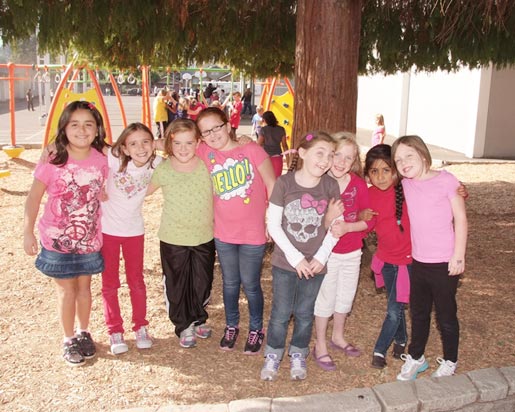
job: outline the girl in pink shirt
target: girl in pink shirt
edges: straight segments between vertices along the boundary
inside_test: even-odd
[[[258,354],[264,338],[263,323],[263,294],[260,281],[262,263],[266,244],[265,215],[268,198],[271,194],[275,181],[275,177],[271,162],[265,151],[254,142],[242,145],[231,138],[231,127],[224,112],[217,108],[211,107],[202,111],[196,120],[203,141],[197,150],[197,155],[206,163],[212,179],[214,192],[214,230],[215,244],[222,271],[224,308],[226,317],[226,326],[220,344],[220,349],[229,351],[234,349],[239,333],[239,303],[240,287],[242,286],[247,298],[249,310],[249,331],[244,350],[245,354]]]
[[[64,333],[63,344],[63,358],[70,366],[79,366],[84,364],[86,358],[93,358],[96,353],[96,348],[88,330],[91,307],[91,275],[102,272],[104,268],[104,262],[101,255],[102,237],[100,221],[100,198],[102,187],[107,176],[107,159],[101,152],[105,145],[105,131],[101,115],[92,103],[76,101],[69,104],[60,116],[55,144],[55,153],[45,160],[39,162],[34,173],[34,180],[26,201],[24,220],[24,251],[31,256],[38,254],[38,243],[34,235],[34,227],[43,195],[47,193],[48,199],[39,223],[41,250],[36,260],[36,268],[53,279],[57,287],[58,312]],[[74,331],[75,317],[78,322],[78,329]]]
[[[440,365],[433,377],[449,376],[454,374],[457,365],[459,338],[459,324],[457,316],[456,291],[459,276],[465,270],[465,253],[467,237],[467,222],[464,199],[456,193],[460,182],[452,175],[444,170],[438,171],[431,169],[431,156],[427,147],[419,136],[404,136],[397,139],[392,146],[392,156],[398,173],[405,178],[402,182],[407,204],[411,227],[412,252],[413,258],[410,297],[410,307],[412,322],[412,335],[407,355],[401,355],[405,363],[396,379],[401,380],[414,380],[418,374],[428,369],[428,364],[424,357],[424,353],[429,334],[431,312],[434,305],[443,345],[443,358],[436,358]]]
[[[366,233],[368,225],[365,221],[359,221],[359,211],[369,207],[367,186],[362,177],[362,168],[359,156],[359,148],[353,134],[343,132],[333,135],[337,143],[333,164],[328,174],[334,178],[338,183],[344,210],[333,225],[332,233],[340,238],[333,250],[327,264],[327,274],[322,283],[315,305],[316,346],[313,350],[313,355],[318,366],[325,370],[335,370],[336,366],[328,352],[328,346],[326,337],[329,320],[333,315],[333,327],[330,345],[333,349],[341,351],[351,357],[360,356],[361,351],[345,340],[344,331],[346,319],[351,310],[357,287],[359,276],[362,251],[362,241]]]

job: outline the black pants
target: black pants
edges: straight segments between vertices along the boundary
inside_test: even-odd
[[[196,246],[181,246],[160,242],[160,252],[163,271],[165,296],[169,318],[175,326],[175,332],[177,336],[192,323],[199,325],[207,320],[208,314],[205,308],[209,301],[212,287],[215,256],[214,239],[209,242]]]
[[[410,307],[412,326],[411,341],[408,352],[414,359],[419,359],[424,353],[429,335],[432,307],[434,302],[437,322],[439,326],[443,347],[443,359],[456,362],[458,357],[459,335],[459,325],[457,314],[456,293],[459,276],[448,276],[448,263],[424,263],[413,260],[410,282]]]

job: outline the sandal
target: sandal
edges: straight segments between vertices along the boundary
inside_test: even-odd
[[[332,371],[336,370],[336,365],[329,354],[325,354],[318,357],[317,358],[316,351],[316,347],[314,347],[313,350],[313,357],[317,365],[322,369],[326,371]],[[324,358],[330,359],[327,361],[323,361]]]
[[[358,357],[361,355],[361,351],[350,343],[343,347],[331,341],[330,344],[331,347],[340,351],[344,352],[346,356],[353,357]]]

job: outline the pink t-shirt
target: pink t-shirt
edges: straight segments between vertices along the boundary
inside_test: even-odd
[[[340,197],[344,205],[344,211],[343,216],[345,222],[357,222],[359,219],[358,215],[360,211],[369,207],[369,198],[367,185],[363,179],[353,173],[349,173],[351,178],[347,186]],[[363,245],[361,240],[367,235],[367,230],[357,232],[351,232],[347,233],[341,237],[336,245],[333,249],[333,253],[338,253],[343,254],[352,252],[361,249]],[[372,224],[371,222],[366,222],[368,227],[370,228]]]
[[[451,201],[457,194],[457,189],[460,185],[458,179],[448,172],[442,169],[436,176],[426,180],[404,179],[402,180],[411,226],[412,255],[415,260],[426,263],[439,263],[448,262],[454,253],[454,238],[453,215],[451,207]]]
[[[102,237],[100,220],[101,214],[99,196],[108,173],[107,158],[92,147],[89,157],[83,160],[75,160],[69,157],[67,163],[61,167],[45,162],[38,163],[34,173],[35,178],[45,184],[48,197],[43,213],[38,225],[41,243],[45,249],[61,253],[87,254],[99,251],[102,245]]]
[[[204,161],[212,177],[214,196],[214,237],[226,243],[258,245],[266,243],[265,228],[265,215],[267,204],[267,198],[266,187],[258,169],[268,156],[264,150],[255,143],[246,144],[227,151],[212,150],[207,144],[201,143],[197,152],[198,156]]]

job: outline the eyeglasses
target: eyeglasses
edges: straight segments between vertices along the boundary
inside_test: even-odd
[[[219,125],[212,128],[208,130],[203,131],[200,133],[202,137],[208,137],[211,133],[215,133],[219,132],[226,123],[223,123]]]

